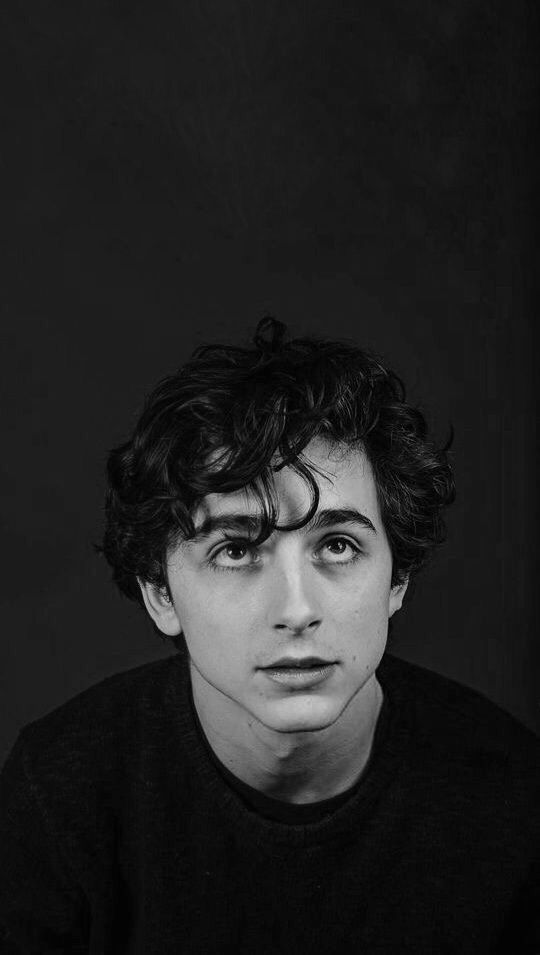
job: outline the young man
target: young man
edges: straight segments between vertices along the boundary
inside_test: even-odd
[[[130,440],[111,454],[104,551],[121,591],[144,605],[158,629],[178,647],[174,656],[107,679],[22,731],[3,772],[0,907],[4,953],[175,953],[391,953],[467,955],[538,952],[535,863],[538,840],[538,747],[532,734],[477,693],[385,654],[389,619],[401,606],[409,582],[444,536],[443,509],[453,501],[454,487],[446,452],[429,441],[423,416],[407,404],[401,381],[366,352],[345,343],[305,340],[285,341],[283,325],[269,318],[260,323],[251,349],[207,346],[153,392]]]

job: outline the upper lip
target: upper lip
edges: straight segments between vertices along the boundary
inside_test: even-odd
[[[279,667],[286,667],[307,668],[324,665],[328,665],[335,661],[326,660],[314,656],[298,658],[289,656],[287,657],[283,657],[264,667],[261,669],[267,669]]]

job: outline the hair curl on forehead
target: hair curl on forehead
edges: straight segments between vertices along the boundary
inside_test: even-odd
[[[303,452],[311,441],[319,437],[332,443],[361,447],[370,461],[376,486],[381,517],[393,556],[392,586],[417,573],[446,535],[443,511],[454,500],[455,490],[448,454],[454,433],[441,449],[428,437],[426,421],[421,411],[407,403],[404,383],[370,352],[348,342],[308,338],[288,340],[286,325],[268,316],[259,322],[250,348],[216,344],[200,346],[184,366],[160,382],[148,398],[130,439],[109,454],[107,469],[106,525],[102,550],[112,568],[114,581],[125,595],[141,603],[137,577],[167,590],[166,559],[173,543],[194,536],[193,514],[207,494],[232,492],[244,488],[253,493],[261,511],[260,541],[270,534],[278,519],[273,474],[285,466],[293,468],[309,485],[311,503],[307,513],[284,529],[294,529],[308,522],[317,510],[319,497],[316,471]]]

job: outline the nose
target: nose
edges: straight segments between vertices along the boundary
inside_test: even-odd
[[[295,561],[282,566],[276,576],[271,612],[273,627],[279,631],[288,631],[295,635],[299,635],[309,630],[316,630],[322,621],[321,609],[314,581],[310,580],[309,568],[303,568]]]

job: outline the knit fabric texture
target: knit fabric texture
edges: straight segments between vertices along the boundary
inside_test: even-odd
[[[450,680],[386,654],[377,672],[385,696],[368,765],[355,787],[323,804],[292,806],[264,796],[234,778],[213,754],[194,712],[186,651],[108,678],[22,730],[0,776],[0,951],[4,955],[66,953],[97,955],[243,955],[329,955],[349,953],[416,955],[483,955],[487,953],[540,953],[538,855],[540,742],[526,728],[481,695]]]

